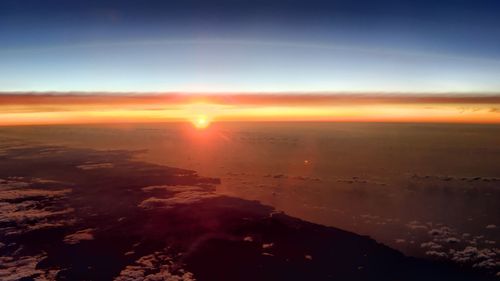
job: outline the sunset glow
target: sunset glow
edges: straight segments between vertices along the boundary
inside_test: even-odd
[[[500,276],[500,16],[500,0],[467,1],[463,0],[281,0],[277,1],[199,0],[175,1],[159,0],[0,0],[0,262],[0,281],[31,280],[111,281],[184,280],[210,281],[391,280],[490,281]]]
[[[190,122],[197,128],[202,129],[208,127],[213,120],[222,121],[324,121],[347,122],[437,122],[460,123],[500,123],[500,99],[496,96],[393,95],[359,95],[285,94],[190,95],[168,94],[135,96],[123,94],[99,94],[92,95],[55,93],[57,94],[22,94],[0,95],[0,125],[69,124],[102,123],[171,122]]]
[[[208,127],[210,123],[207,117],[203,115],[199,115],[194,121],[194,126],[198,129],[204,129]]]

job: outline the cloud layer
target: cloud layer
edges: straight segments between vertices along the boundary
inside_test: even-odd
[[[0,96],[0,125],[93,123],[189,121],[201,114],[215,121],[354,121],[377,122],[445,122],[476,123],[500,123],[500,94],[472,93],[465,94],[441,93],[340,93],[318,92],[308,93],[302,92],[292,93],[128,93],[108,92],[104,93],[92,92],[45,92],[41,93],[21,92],[2,92]]]

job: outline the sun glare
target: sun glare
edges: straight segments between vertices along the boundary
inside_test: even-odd
[[[197,117],[196,118],[193,123],[194,123],[194,126],[198,129],[204,129],[208,127],[210,123],[208,118],[206,116],[202,115],[201,115]]]

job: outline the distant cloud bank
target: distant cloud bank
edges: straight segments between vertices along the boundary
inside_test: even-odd
[[[437,104],[491,104],[500,105],[500,93],[462,93],[458,94],[452,93],[394,93],[376,92],[372,93],[332,92],[299,92],[289,93],[285,92],[233,93],[194,93],[172,92],[167,93],[117,92],[0,92],[0,105],[15,104],[102,104],[106,105],[125,104],[148,104],[152,103],[173,104],[180,104],[196,102],[204,102],[228,105],[299,105],[352,104],[372,104],[383,103],[410,104],[414,103]]]

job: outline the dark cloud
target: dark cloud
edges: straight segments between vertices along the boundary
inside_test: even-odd
[[[475,93],[464,94],[420,93],[349,93],[329,92],[265,93],[183,93],[131,93],[109,92],[102,93],[98,92],[42,92],[38,93],[28,92],[0,92],[0,105],[35,105],[39,106],[56,105],[102,105],[106,106],[117,105],[156,105],[152,110],[157,110],[159,105],[176,105],[197,102],[204,102],[225,105],[280,105],[284,106],[354,104],[500,104],[500,93],[495,94]],[[493,108],[489,111],[496,112],[497,108]]]
[[[78,165],[77,168],[84,170],[105,169],[108,168],[112,168],[114,165],[111,163],[88,163],[86,164]]]

